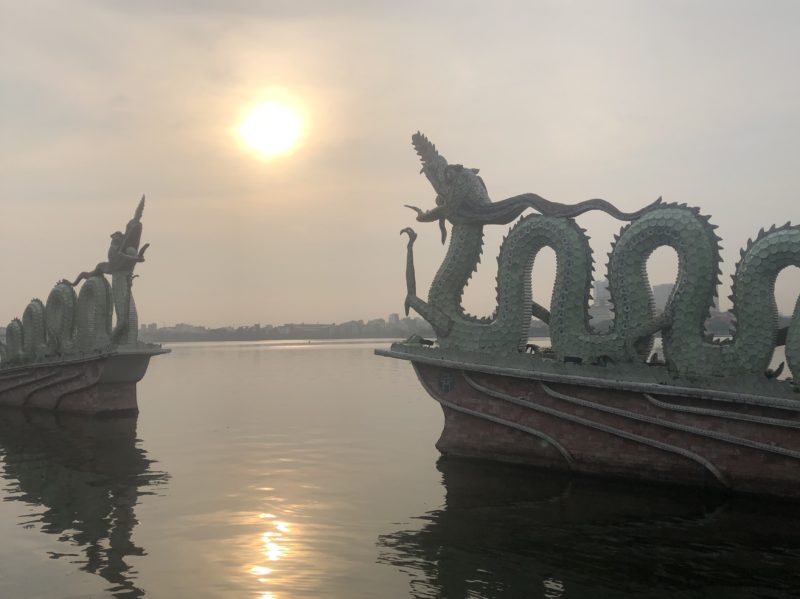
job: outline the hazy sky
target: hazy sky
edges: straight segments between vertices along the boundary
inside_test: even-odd
[[[143,240],[152,244],[134,287],[142,322],[223,324],[344,321],[401,312],[404,294],[405,239],[397,234],[403,226],[416,226],[418,287],[424,293],[444,253],[435,224],[415,224],[405,202],[432,208],[434,193],[420,171],[409,137],[418,129],[426,133],[450,161],[479,168],[494,200],[529,191],[563,203],[601,196],[630,211],[658,198],[697,205],[712,216],[724,240],[726,286],[740,247],[763,226],[800,219],[800,3],[789,1],[525,1],[515,2],[141,1],[136,2],[0,0],[0,200],[2,204],[0,322],[20,314],[33,295],[45,299],[53,283],[105,260],[110,233],[125,226],[142,192],[147,194]],[[247,105],[272,97],[295,103],[308,117],[306,137],[293,153],[265,161],[244,150],[232,132]],[[472,312],[491,312],[496,264],[490,257],[468,289],[465,304]],[[588,229],[601,264],[618,224],[607,217],[588,215],[579,220]],[[550,253],[534,267],[535,297],[547,304],[555,263]],[[800,271],[793,269],[778,280],[779,306],[788,313],[800,292]],[[674,254],[661,249],[651,260],[651,280],[658,284],[674,277]],[[494,227],[487,237],[487,255],[496,255],[504,227]]]

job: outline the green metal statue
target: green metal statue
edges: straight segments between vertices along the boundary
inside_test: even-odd
[[[58,282],[51,291],[45,304],[35,297],[25,309],[22,320],[14,319],[7,327],[5,347],[0,348],[3,366],[35,362],[41,359],[89,352],[106,351],[114,347],[135,345],[137,341],[138,323],[136,308],[131,291],[134,267],[145,260],[144,255],[149,243],[139,248],[142,230],[141,220],[145,201],[144,195],[136,208],[134,216],[126,225],[125,232],[117,231],[112,233],[107,262],[98,263],[92,271],[81,272],[73,282],[65,279]],[[85,281],[77,295],[74,289],[81,281]],[[116,323],[112,330],[112,319],[116,311]],[[105,276],[111,275],[111,285]]]
[[[423,165],[422,170],[437,193],[435,209],[427,211],[411,206],[420,222],[439,222],[443,243],[446,239],[445,220],[453,226],[446,257],[435,275],[426,302],[416,295],[413,250],[416,234],[411,228],[402,229],[408,236],[406,313],[411,307],[434,327],[440,349],[509,356],[525,351],[531,315],[549,323],[553,354],[556,360],[593,364],[644,363],[653,347],[653,334],[661,332],[666,363],[678,377],[723,377],[746,374],[764,376],[777,344],[786,342],[787,363],[796,381],[800,376],[800,299],[787,331],[779,331],[773,284],[784,267],[800,265],[800,227],[789,224],[763,231],[743,249],[734,275],[732,300],[737,329],[730,341],[709,341],[703,329],[719,285],[720,246],[714,227],[699,209],[658,200],[636,213],[623,213],[604,200],[590,200],[571,206],[551,202],[532,193],[493,203],[477,170],[449,164],[425,136],[418,132],[411,138]],[[607,268],[615,317],[610,331],[597,333],[589,326],[588,305],[594,263],[587,236],[573,218],[590,210],[601,210],[621,220],[630,221],[616,237]],[[497,304],[493,316],[481,319],[464,312],[461,301],[465,288],[481,257],[484,226],[509,224],[530,207],[540,212],[522,217],[504,238],[498,259]],[[678,255],[678,277],[663,314],[657,316],[645,266],[651,253],[660,246],[671,246]],[[557,256],[557,272],[549,311],[532,302],[531,269],[539,250],[550,246]]]

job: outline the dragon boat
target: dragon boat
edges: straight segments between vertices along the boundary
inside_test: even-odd
[[[25,309],[22,318],[14,318],[6,328],[5,342],[0,344],[0,407],[12,407],[90,413],[133,412],[138,410],[136,384],[145,374],[151,357],[170,352],[159,345],[138,341],[138,316],[132,292],[135,266],[142,261],[149,244],[140,247],[144,196],[124,231],[112,233],[107,262],[101,262],[91,271],[83,272],[73,281],[63,279],[53,287],[45,303],[35,297]],[[83,281],[79,293],[74,290]]]
[[[413,249],[417,233],[407,227],[406,314],[412,308],[432,326],[437,339],[410,338],[376,354],[410,361],[424,389],[442,406],[445,425],[436,447],[444,454],[485,458],[592,475],[667,482],[780,497],[800,497],[800,298],[787,327],[780,328],[774,293],[775,280],[784,267],[800,266],[800,226],[788,224],[763,230],[742,250],[733,277],[731,301],[736,327],[729,339],[715,338],[704,329],[720,283],[720,240],[710,219],[697,208],[657,201],[634,213],[624,213],[605,200],[590,200],[573,205],[556,203],[529,193],[493,203],[477,170],[449,163],[423,134],[411,137],[425,174],[436,192],[436,208],[424,210],[411,206],[420,222],[438,222],[445,243],[448,222],[452,228],[447,253],[431,284],[427,302],[417,296]],[[607,267],[614,319],[608,332],[593,330],[588,311],[594,268],[589,239],[574,218],[591,210],[600,210],[626,223],[614,242]],[[512,225],[504,239],[498,256],[497,305],[493,315],[482,319],[465,313],[461,295],[481,258],[484,226]],[[674,249],[678,257],[678,275],[664,311],[657,313],[645,263],[652,252],[663,245]],[[549,310],[532,300],[532,265],[540,249],[549,247],[556,253],[556,276]],[[550,347],[540,347],[527,343],[532,316],[549,325]],[[785,346],[787,377],[769,367],[777,346]],[[656,334],[661,336],[661,353],[653,352]]]

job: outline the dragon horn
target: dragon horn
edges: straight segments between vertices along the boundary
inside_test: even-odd
[[[134,219],[138,221],[139,220],[141,219],[143,213],[145,201],[145,195],[143,195],[136,209]]]

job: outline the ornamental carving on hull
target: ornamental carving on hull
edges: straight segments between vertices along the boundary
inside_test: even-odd
[[[444,244],[447,237],[446,222],[452,226],[447,252],[431,284],[426,302],[416,294],[413,249],[417,235],[411,227],[401,231],[408,235],[406,278],[407,286],[406,313],[412,308],[432,326],[437,336],[436,348],[445,353],[467,353],[499,358],[523,354],[528,347],[528,333],[532,315],[549,324],[551,349],[534,349],[532,360],[599,366],[609,369],[610,376],[639,365],[661,367],[674,379],[697,380],[724,377],[765,377],[774,375],[768,368],[776,346],[785,345],[787,365],[795,381],[800,380],[800,299],[796,305],[788,327],[781,330],[774,295],[775,280],[785,267],[800,266],[800,226],[788,224],[762,231],[743,248],[733,276],[731,301],[736,327],[730,339],[712,339],[704,330],[720,281],[720,240],[709,218],[694,207],[657,201],[636,212],[624,213],[605,200],[593,199],[573,205],[554,203],[534,194],[524,194],[493,203],[477,170],[449,163],[425,136],[417,132],[411,140],[422,161],[422,170],[436,192],[436,206],[430,211],[411,206],[420,222],[438,222]],[[593,257],[586,233],[573,218],[596,209],[626,223],[615,239],[607,266],[609,289],[614,310],[613,326],[606,332],[596,332],[589,324],[589,302],[593,279]],[[519,217],[501,244],[498,260],[496,309],[491,317],[481,318],[465,313],[461,295],[481,258],[484,226],[510,224]],[[660,246],[671,246],[678,255],[678,275],[664,312],[657,314],[646,268],[648,257]],[[557,256],[556,276],[549,311],[532,301],[531,270],[539,250],[549,246]],[[663,361],[651,358],[656,333],[662,334]],[[539,213],[522,215],[529,208]]]
[[[145,260],[144,254],[150,244],[140,246],[142,230],[141,220],[146,200],[142,197],[131,220],[127,224],[124,231],[117,231],[112,234],[107,261],[98,263],[93,270],[82,272],[72,281],[63,279],[54,286],[45,303],[35,297],[25,308],[22,319],[15,318],[6,326],[6,344],[0,344],[0,366],[14,366],[56,359],[78,357],[82,354],[112,351],[121,347],[134,347],[138,345],[138,318],[132,292],[133,272],[136,265]],[[77,294],[75,288],[82,282],[80,290]],[[111,284],[105,276],[110,275]]]

